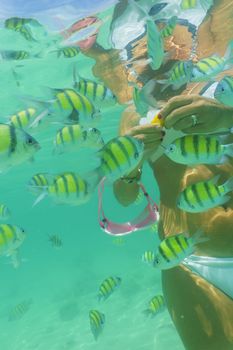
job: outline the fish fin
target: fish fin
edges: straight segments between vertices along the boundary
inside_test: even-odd
[[[220,160],[220,164],[226,164],[229,160],[227,155],[223,155]]]
[[[203,9],[203,10],[207,12],[213,4],[213,0],[201,0],[200,2]]]
[[[43,118],[47,116],[49,114],[49,110],[47,109],[45,109],[45,110],[41,112],[29,126],[29,128],[34,128],[38,127],[38,126]]]
[[[226,181],[222,186],[224,187],[225,193],[227,193],[233,191],[233,177],[232,177]]]
[[[96,168],[96,169],[86,174],[85,173],[85,178],[90,187],[90,190],[91,192],[95,190],[95,188],[96,188],[103,177],[100,173],[98,168]]]
[[[226,62],[226,67],[225,65],[224,70],[230,68],[232,66],[233,62],[233,40],[231,40],[227,48],[226,52],[224,56],[224,58]]]
[[[154,96],[152,94],[156,85],[156,80],[152,79],[151,78],[143,87],[140,93],[142,98],[144,102],[148,104],[152,107],[158,107],[158,103]]]
[[[210,81],[200,90],[199,95],[201,95],[201,96],[205,94],[205,93],[215,81]]]
[[[230,200],[231,198],[231,196],[229,195],[224,195],[218,202],[218,206],[220,206],[224,207],[224,204]]]
[[[217,174],[219,175],[217,175],[207,181],[210,182],[215,185],[215,183],[216,185],[221,175]]]
[[[44,100],[41,98],[34,97],[29,95],[21,95],[17,96],[17,98],[23,101],[28,107],[32,107],[33,106],[39,109],[44,111],[45,110],[49,110],[50,105],[56,101],[54,100]]]
[[[193,236],[188,239],[191,240],[192,244],[194,245],[205,242],[210,240],[210,238],[204,235],[204,233],[202,229],[200,229],[196,231]]]
[[[46,191],[45,191],[41,193],[34,202],[32,206],[33,207],[34,207],[40,202],[48,195]]]
[[[142,313],[147,317],[153,316],[152,315],[152,314],[151,310],[147,309],[145,310],[143,310]]]
[[[229,145],[225,145],[221,146],[224,148],[224,154],[228,156],[233,157],[233,144],[227,144]]]

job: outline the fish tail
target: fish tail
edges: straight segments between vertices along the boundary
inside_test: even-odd
[[[85,178],[86,178],[88,183],[90,187],[90,191],[93,192],[98,185],[101,180],[103,177],[100,173],[98,168],[94,169],[95,170],[88,172],[90,173],[85,174]]]
[[[209,237],[205,236],[203,230],[199,229],[199,230],[195,232],[195,233],[190,239],[193,245],[194,245],[208,241],[209,241]]]
[[[231,40],[227,48],[226,52],[224,56],[225,62],[226,60],[226,65],[225,69],[230,68],[233,64],[233,40]]]
[[[222,185],[225,191],[225,193],[227,193],[233,191],[233,176],[229,179]]]
[[[141,312],[147,317],[150,317],[152,314],[151,310],[149,309],[147,309]]]
[[[224,147],[224,154],[228,156],[233,157],[233,144],[230,144],[222,146]]]

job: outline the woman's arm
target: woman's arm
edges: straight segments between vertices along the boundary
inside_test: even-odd
[[[114,184],[114,193],[117,199],[122,205],[127,206],[133,203],[136,199],[138,195],[139,191],[139,186],[138,182],[140,181],[142,171],[141,171],[143,164],[157,149],[163,139],[164,133],[161,128],[154,125],[146,125],[142,126],[138,125],[140,117],[136,112],[134,107],[130,106],[124,113],[121,121],[120,128],[120,135],[130,135],[136,138],[141,139],[144,143],[144,154],[142,162],[128,175],[118,180]]]

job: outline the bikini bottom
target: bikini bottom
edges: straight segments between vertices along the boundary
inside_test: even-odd
[[[186,267],[187,267],[193,272],[199,275],[233,299],[233,258],[219,258],[200,256],[195,255],[191,255],[182,262]]]

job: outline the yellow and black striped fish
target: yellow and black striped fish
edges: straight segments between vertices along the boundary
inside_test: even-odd
[[[66,58],[71,58],[75,57],[80,53],[80,49],[78,47],[74,46],[68,46],[66,47],[61,48],[57,50],[56,50],[58,58],[62,56]]]
[[[97,310],[90,310],[89,314],[90,326],[92,333],[95,339],[96,340],[97,340],[102,331],[104,327],[105,321],[105,315],[99,311]]]
[[[91,101],[87,97],[76,91],[72,89],[52,89],[53,94],[54,92],[55,102],[51,106],[51,111],[55,116],[59,114],[62,118],[67,117],[72,121],[78,123],[83,126],[94,126],[98,120],[100,116],[99,110],[97,110]]]
[[[187,257],[195,251],[195,245],[209,240],[208,237],[204,236],[203,231],[199,230],[191,237],[187,238],[185,234],[179,234],[170,236],[161,241],[155,254],[154,267],[158,268],[162,270],[169,269],[178,265]]]
[[[160,311],[164,310],[165,306],[165,304],[164,297],[161,295],[156,295],[150,300],[148,304],[148,308],[143,312],[145,315],[153,317],[153,316],[157,315]]]
[[[121,282],[122,281],[120,277],[108,277],[102,282],[99,288],[99,292],[98,297],[99,300],[105,300],[120,286]]]
[[[217,185],[217,182],[220,176],[218,175],[206,181],[202,181],[198,182],[186,187],[184,191],[179,194],[177,201],[177,206],[181,209],[188,212],[192,213],[196,213],[203,212],[207,210],[218,206],[222,206],[230,200],[231,196],[227,194],[233,190],[233,177],[229,178],[223,185]]]
[[[180,6],[182,10],[187,10],[196,8],[198,4],[198,0],[182,0]]]
[[[193,68],[192,73],[191,82],[195,82],[208,81],[223,71],[227,66],[228,69],[228,61],[230,58],[230,56],[232,60],[232,53],[230,49],[232,46],[233,41],[229,46],[229,57],[226,56],[222,57],[215,55],[199,60],[197,63],[193,64]]]
[[[34,120],[37,115],[37,110],[34,108],[27,108],[27,109],[20,111],[15,114],[10,116],[9,118],[10,122],[10,124],[17,128],[26,129]]]
[[[116,97],[111,90],[101,83],[79,77],[79,81],[74,83],[74,87],[76,91],[77,91],[91,100],[94,104],[100,108],[108,107],[109,106],[113,106],[116,102]]]
[[[60,153],[67,151],[77,150],[82,147],[89,147],[98,149],[103,147],[104,143],[99,130],[95,128],[91,128],[85,129],[78,124],[73,125],[69,125],[64,127],[57,132],[55,140],[55,144],[56,150]]]
[[[25,300],[20,303],[11,309],[10,311],[8,320],[11,321],[15,321],[20,319],[28,312],[30,308],[32,303],[32,299],[28,299],[30,300]]]
[[[155,253],[152,251],[145,251],[142,256],[142,261],[151,265],[155,264],[154,263],[155,257]]]
[[[30,28],[30,24],[37,27],[41,26],[41,25],[36,19],[26,18],[12,17],[5,20],[4,25],[5,28],[11,30],[13,30],[21,34],[26,40],[31,41],[36,41],[33,36]]]
[[[86,202],[90,199],[91,193],[89,185],[87,181],[82,178],[77,174],[72,172],[65,172],[54,177],[54,181],[45,188],[42,186],[44,190],[34,203],[33,207],[34,206],[44,199],[47,195],[52,197],[56,202],[61,203],[73,205],[78,205],[82,204]]]
[[[61,239],[58,235],[49,235],[49,240],[51,243],[53,247],[60,248],[62,247],[63,243]]]
[[[100,166],[92,173],[92,181],[95,186],[104,176],[109,182],[113,182],[123,176],[129,173],[139,164],[142,158],[143,154],[144,146],[143,142],[137,139],[130,136],[121,136],[110,140],[99,152],[98,155],[101,162]]]
[[[213,0],[182,0],[180,6],[182,10],[187,10],[196,9],[201,6],[202,7],[204,11],[208,11],[209,9],[213,4]]]
[[[50,184],[53,183],[55,177],[53,175],[46,173],[38,173],[34,175],[33,175],[28,184],[28,186],[29,190],[37,194],[42,192],[47,189]]]
[[[21,245],[24,240],[26,236],[24,229],[21,228],[15,225],[7,224],[0,224],[0,255],[6,255],[10,252],[15,250],[16,249]]]
[[[22,50],[20,51],[1,51],[1,56],[2,54],[3,59],[14,60],[22,60],[30,58],[30,53],[28,51],[24,51]]]
[[[32,158],[36,151],[40,150],[40,147],[38,143],[31,135],[27,134],[24,130],[13,127],[15,126],[4,124],[0,124],[0,170],[5,170],[13,166],[21,163]]]
[[[161,33],[160,31],[162,37],[164,38],[168,37],[172,35],[176,26],[178,18],[177,16],[172,16],[174,17],[171,17],[168,21],[167,25],[161,30]]]
[[[195,135],[187,135],[173,141],[171,144],[166,147],[165,154],[172,160],[177,163],[189,165],[204,164],[218,164],[223,162],[224,156],[228,156],[233,157],[233,144],[223,145],[220,143],[219,139],[213,136]]]
[[[171,85],[175,87],[173,88],[178,88],[191,81],[193,65],[192,61],[180,61],[175,64],[171,70],[167,73],[166,72],[167,79],[162,80],[158,80],[159,83],[167,85]]]
[[[10,209],[4,204],[0,204],[0,219],[4,220],[9,218],[11,215]]]

